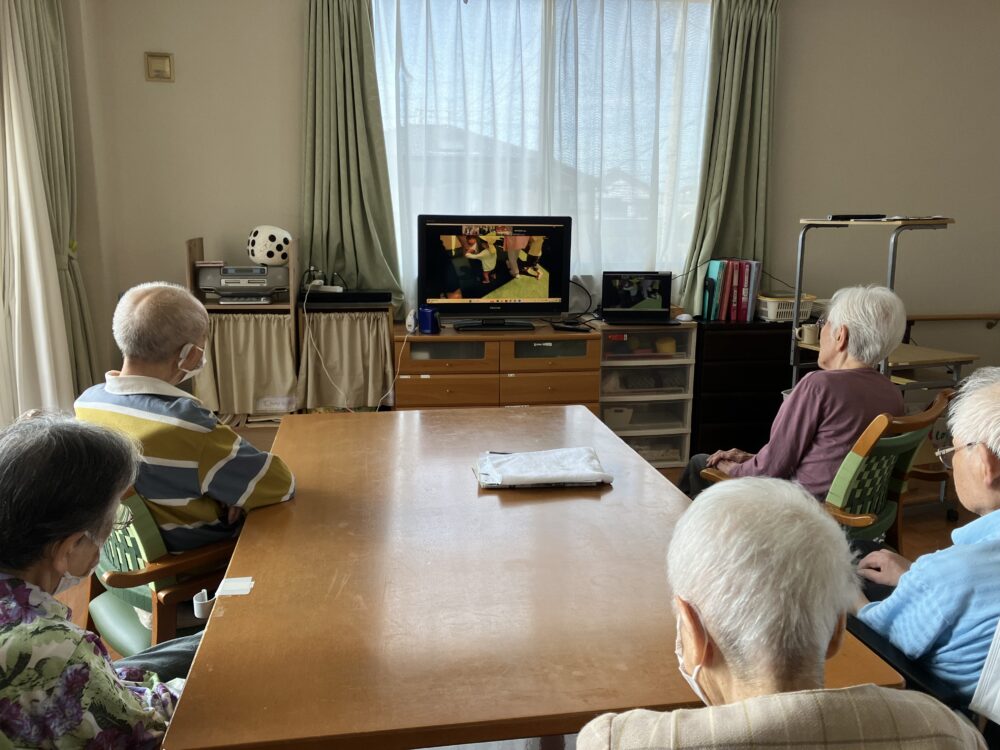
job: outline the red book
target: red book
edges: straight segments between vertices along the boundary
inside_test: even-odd
[[[732,260],[724,260],[725,266],[722,279],[718,320],[724,321],[728,320],[729,306],[732,284],[732,272],[734,264]]]
[[[729,261],[729,265],[732,269],[732,277],[729,298],[729,315],[728,320],[735,323],[739,320],[738,315],[739,299],[741,294],[740,277],[740,271],[741,261],[733,259]]]
[[[750,261],[742,260],[740,263],[740,295],[737,320],[741,322],[748,322],[750,319],[748,315],[748,309],[750,286],[750,270],[751,266]]]

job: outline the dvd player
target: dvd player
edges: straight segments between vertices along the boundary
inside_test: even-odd
[[[316,310],[349,309],[363,307],[384,307],[392,304],[392,292],[388,290],[358,290],[334,292],[301,289],[299,296],[307,311]],[[306,291],[308,291],[308,299],[306,300]]]

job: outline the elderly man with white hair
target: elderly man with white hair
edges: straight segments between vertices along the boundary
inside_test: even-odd
[[[680,517],[668,553],[668,574],[677,614],[677,654],[679,671],[707,706],[664,713],[642,710],[599,716],[583,728],[576,743],[579,750],[764,747],[803,748],[831,747],[986,748],[974,726],[928,695],[867,684],[843,689],[824,689],[824,664],[842,645],[846,614],[860,593],[849,548],[842,531],[808,492],[788,481],[758,478],[727,481],[710,488]]]
[[[944,463],[952,468],[956,492],[963,507],[980,517],[952,532],[952,546],[910,562],[894,552],[883,550],[872,552],[859,562],[859,572],[865,579],[895,588],[885,600],[865,605],[857,617],[891,641],[910,658],[921,661],[942,680],[955,686],[965,696],[971,700],[984,665],[1000,615],[1000,428],[1000,367],[980,368],[963,382],[949,410],[949,424],[953,445],[937,452]]]
[[[904,413],[903,397],[889,378],[877,371],[878,364],[902,341],[906,319],[904,304],[895,293],[882,286],[840,288],[833,296],[825,318],[820,318],[818,370],[804,376],[781,406],[773,422],[768,443],[755,455],[736,448],[693,456],[678,485],[690,497],[696,497],[705,485],[699,474],[706,467],[714,467],[731,477],[764,476],[796,480],[817,497],[824,497],[839,467],[856,440],[875,417],[884,412],[898,417]]]
[[[113,316],[113,334],[125,360],[121,371],[106,373],[106,382],[86,390],[74,404],[78,418],[118,430],[141,442],[144,455],[135,486],[155,519],[169,551],[183,551],[236,536],[244,511],[287,500],[294,495],[294,478],[280,458],[255,448],[203,407],[195,397],[177,387],[204,367],[209,325],[208,314],[200,301],[184,288],[174,284],[155,282],[136,285],[122,296]]]

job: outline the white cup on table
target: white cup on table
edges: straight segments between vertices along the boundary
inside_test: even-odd
[[[794,333],[796,340],[804,344],[810,345],[814,345],[818,344],[819,338],[819,326],[813,322],[809,324],[804,324],[794,329]]]

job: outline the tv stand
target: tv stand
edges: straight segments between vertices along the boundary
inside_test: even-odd
[[[453,327],[455,331],[467,331],[471,332],[492,331],[510,332],[519,331],[531,331],[536,328],[531,321],[525,320],[498,318],[484,318],[486,319],[454,320]]]

